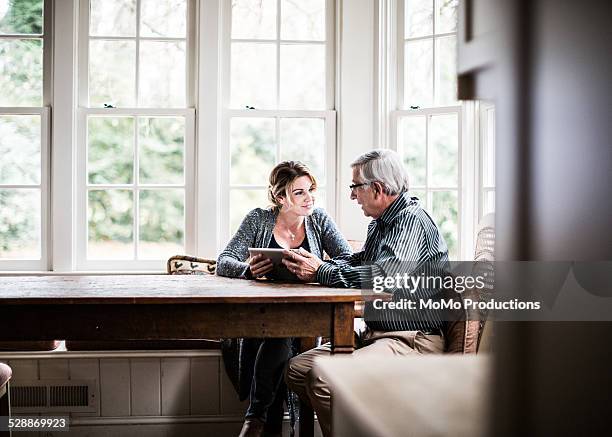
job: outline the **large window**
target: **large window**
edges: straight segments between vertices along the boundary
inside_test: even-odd
[[[3,268],[46,270],[48,254],[47,246],[48,153],[49,116],[46,107],[49,100],[49,81],[44,79],[49,74],[50,50],[50,6],[41,0],[1,0],[0,5],[0,250],[0,262]]]
[[[162,267],[161,261],[174,254],[193,250],[193,219],[186,219],[193,216],[194,113],[193,107],[193,3],[187,0],[81,0],[81,31],[84,36],[80,41],[79,102],[78,208],[77,266],[81,268],[99,268],[136,269]]]
[[[224,180],[222,191],[230,194],[222,197],[225,202],[222,207],[226,225],[221,231],[223,240],[236,230],[245,214],[253,207],[267,207],[267,176],[275,164],[283,160],[299,160],[307,164],[317,177],[319,185],[316,202],[320,206],[328,206],[334,200],[333,181],[329,180],[334,168],[335,146],[335,118],[333,92],[334,73],[333,66],[333,0],[233,0],[231,4],[229,23],[231,27],[227,40],[227,52],[226,67],[231,79],[225,84],[226,108],[225,127],[227,135],[226,168],[222,169]]]
[[[473,259],[474,235],[478,222],[486,213],[494,211],[495,189],[494,175],[495,118],[494,107],[491,103],[457,101],[457,12],[458,0],[398,0],[394,2],[381,2],[379,10],[380,41],[390,41],[387,48],[380,45],[379,92],[384,98],[379,100],[380,114],[388,113],[389,147],[397,149],[402,156],[410,175],[411,195],[418,197],[437,223],[448,245],[451,260]],[[381,132],[385,132],[385,120],[380,118]]]
[[[463,107],[457,100],[456,85],[456,54],[457,0],[400,0],[397,4],[397,59],[396,108],[393,112],[396,148],[403,157],[410,175],[411,194],[419,198],[425,208],[429,210],[439,226],[448,245],[451,259],[457,259],[462,256],[462,229],[461,225],[462,211],[462,145]]]

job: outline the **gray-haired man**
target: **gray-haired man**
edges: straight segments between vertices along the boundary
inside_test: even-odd
[[[305,251],[300,255],[287,251],[284,264],[303,281],[315,281],[325,285],[359,288],[372,283],[374,278],[394,276],[400,269],[413,275],[418,270],[436,270],[434,266],[448,264],[447,246],[434,221],[420,206],[418,199],[408,196],[408,178],[400,158],[395,152],[388,150],[374,150],[358,157],[351,165],[353,172],[351,191],[351,199],[356,200],[365,215],[374,218],[368,228],[367,237],[362,251],[346,258],[334,259],[325,262]],[[444,341],[441,335],[442,317],[434,311],[419,315],[389,311],[377,311],[369,302],[365,310],[366,329],[361,347],[355,351],[354,356],[375,355],[402,355],[443,352]],[[315,357],[330,354],[330,345],[326,344],[291,359],[286,370],[286,384],[304,400],[310,403],[317,414],[324,436],[331,436],[330,393],[327,382],[313,367]],[[413,290],[410,298],[431,297],[437,293],[434,289]],[[405,290],[392,290],[396,301]]]

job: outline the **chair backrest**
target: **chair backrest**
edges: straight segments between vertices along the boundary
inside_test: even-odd
[[[456,320],[448,321],[445,326],[446,353],[452,353],[468,354],[478,352],[486,319],[487,313],[463,312],[456,316]],[[485,281],[485,288],[482,292],[477,290],[467,290],[461,298],[463,299],[468,297],[475,300],[480,300],[487,296],[492,289],[494,252],[495,233],[494,228],[494,217],[492,213],[482,218],[477,231],[474,264],[472,275],[481,275],[486,272]],[[491,331],[488,326],[487,331]]]
[[[167,273],[171,275],[214,275],[216,271],[216,260],[183,255],[175,255],[168,259],[167,264]]]
[[[482,299],[489,298],[493,291],[494,283],[495,239],[495,216],[491,213],[483,217],[478,227],[475,252],[476,270],[475,274],[479,274],[484,277],[485,288],[481,290],[479,298]],[[477,351],[487,352],[491,351],[491,342],[493,331],[491,322],[486,323],[487,317],[486,311],[481,311],[478,317],[479,322]]]

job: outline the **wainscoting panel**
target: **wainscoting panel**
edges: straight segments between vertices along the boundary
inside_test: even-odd
[[[190,358],[161,358],[161,391],[162,401],[161,403],[163,416],[169,416],[190,415]]]
[[[224,369],[222,369],[220,373],[220,413],[226,415],[237,414],[244,415],[248,406],[248,401],[240,402],[235,390]]]
[[[160,362],[160,358],[133,358],[131,361],[131,415],[136,416],[157,416],[161,414],[161,384],[160,380],[161,376]]]
[[[220,363],[218,357],[195,357],[191,359],[191,382],[190,386],[191,410],[191,415],[216,415],[220,413],[219,402],[219,386],[220,372],[226,372],[220,368]]]
[[[127,358],[105,358],[100,360],[100,390],[101,416],[115,417],[118,416],[130,416],[130,360]]]
[[[58,359],[56,360],[43,360],[39,361],[39,375],[41,380],[58,379],[65,380],[69,378],[69,374],[68,359]]]
[[[14,372],[12,377],[13,381],[22,380],[39,380],[38,360],[25,359],[23,360],[13,360],[9,361],[9,364]]]
[[[52,380],[91,381],[97,407],[95,412],[65,412],[71,416],[70,432],[65,436],[92,437],[103,437],[142,436],[146,437],[235,436],[240,430],[248,402],[240,402],[231,383],[225,373],[219,351],[196,350],[190,351],[59,351],[41,353],[33,352],[20,352],[0,354],[0,360],[8,362],[12,367],[14,381],[39,381]],[[56,433],[18,433],[23,437],[45,437]],[[12,411],[17,414],[39,415],[35,412]],[[285,435],[288,435],[288,423],[285,423]]]
[[[99,361],[96,357],[89,359],[73,359],[69,360],[69,374],[71,380],[90,380],[95,382],[93,390],[94,390],[94,395],[97,400],[96,404],[97,406],[95,412],[76,412],[71,414],[76,417],[100,416],[100,403],[99,368]]]

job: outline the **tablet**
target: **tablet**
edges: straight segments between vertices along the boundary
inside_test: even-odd
[[[249,253],[251,257],[261,254],[270,259],[276,267],[277,266],[282,265],[283,253],[286,249],[272,248],[248,248]],[[289,250],[295,250],[293,249],[288,249]]]

